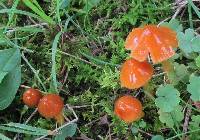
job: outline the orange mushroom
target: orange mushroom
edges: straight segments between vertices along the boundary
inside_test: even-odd
[[[59,95],[55,94],[48,94],[44,96],[43,97],[39,102],[38,107],[38,111],[40,114],[42,116],[46,118],[59,118],[59,116],[63,109],[64,105],[64,103],[62,99]]]
[[[120,74],[120,79],[122,87],[127,87],[125,88],[134,89],[139,88],[146,84],[151,78],[153,74],[153,69],[151,65],[147,62],[146,61],[142,62],[140,62],[132,58],[127,60],[126,60],[122,66]]]
[[[30,88],[24,92],[23,97],[23,102],[29,107],[36,107],[37,106],[39,102],[42,97],[42,93],[38,90],[33,88]]]
[[[161,26],[151,25],[147,25],[141,28],[136,28],[131,31],[133,32],[130,32],[126,40],[125,44],[125,48],[129,50],[131,50],[131,57],[141,62],[142,61],[146,60],[146,57],[147,59],[149,52],[153,63],[158,63],[168,59],[174,55],[175,53],[173,49],[174,48],[178,47],[178,43],[177,39],[176,34],[174,31],[167,27]]]
[[[144,112],[142,110],[142,105],[140,101],[134,97],[133,97],[130,95],[126,95],[121,97],[115,102],[114,110],[115,114],[120,118],[127,123],[132,123],[130,122],[136,121],[143,117],[144,116]]]

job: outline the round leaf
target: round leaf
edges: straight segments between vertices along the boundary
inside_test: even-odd
[[[196,75],[191,75],[190,78],[190,84],[188,84],[187,89],[187,90],[191,95],[191,99],[196,102],[196,101],[200,101],[200,85],[199,87],[200,83],[200,77],[194,76]]]
[[[156,135],[152,137],[151,140],[164,140],[163,136],[159,135]]]
[[[171,85],[167,85],[159,87],[156,93],[157,97],[158,96],[155,100],[155,103],[158,108],[163,112],[170,112],[174,110],[174,106],[175,107],[179,104],[180,100],[179,94],[180,95],[179,91],[176,89]]]

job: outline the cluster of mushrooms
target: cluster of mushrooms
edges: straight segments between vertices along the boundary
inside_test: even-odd
[[[121,68],[120,77],[121,86],[130,89],[137,89],[143,86],[148,83],[148,81],[152,78],[153,72],[153,67],[147,60],[150,53],[151,59],[153,64],[161,63],[166,66],[166,60],[173,56],[175,53],[173,49],[178,47],[178,43],[176,35],[176,32],[167,27],[163,26],[149,25],[140,28],[136,28],[131,31],[126,39],[125,46],[126,49],[131,50],[130,58],[126,60],[123,64]],[[64,105],[63,101],[59,95],[55,94],[47,94],[43,96],[41,92],[37,89],[29,88],[23,95],[23,100],[26,105],[30,107],[38,107],[38,111],[40,115],[46,118],[54,118],[58,122],[63,122],[63,118],[62,111]],[[136,98],[130,95],[125,95],[116,100],[114,110],[115,114],[124,121],[128,123],[138,120],[145,115],[142,109],[142,105],[140,101]]]
[[[120,77],[121,86],[130,89],[137,89],[146,85],[153,75],[153,66],[147,61],[150,55],[153,64],[161,63],[165,64],[167,60],[175,54],[174,48],[178,48],[178,41],[176,36],[176,32],[168,27],[164,26],[151,25],[147,25],[139,28],[134,28],[129,34],[126,40],[125,44],[125,48],[131,51],[130,58],[126,60],[123,64],[121,68]],[[116,115],[124,121],[130,123],[139,119],[144,116],[142,109],[142,105],[140,101],[134,97],[130,95],[126,95],[119,98],[115,103],[114,111]]]
[[[56,123],[62,124],[64,122],[64,118],[63,113],[62,111],[64,107],[64,103],[62,99],[58,94],[48,93],[47,92],[44,96],[43,94],[40,90],[32,88],[28,88],[23,94],[23,97],[22,97],[24,104],[31,108],[35,108],[37,107],[39,114],[44,117],[48,119],[53,118],[58,122]]]

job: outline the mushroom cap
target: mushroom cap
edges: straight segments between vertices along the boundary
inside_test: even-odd
[[[115,102],[114,110],[115,114],[124,121],[128,123],[130,123],[134,121],[137,121],[138,120],[144,116],[144,112],[142,110],[142,105],[140,101],[136,98],[130,95],[126,95],[121,97]]]
[[[151,65],[146,61],[142,62],[140,62],[132,58],[126,60],[122,66],[121,69],[120,74],[120,78],[121,86],[124,87],[131,89],[134,89],[139,88],[146,84],[151,78],[153,74],[153,69]]]
[[[30,88],[24,92],[23,97],[23,102],[29,107],[36,107],[37,106],[39,102],[42,97],[42,95],[40,91],[36,89],[32,88]]]
[[[53,118],[60,114],[64,106],[64,105],[63,101],[59,95],[55,94],[48,94],[44,96],[43,97],[40,101],[38,105],[38,111],[40,114],[42,116],[46,118]]]
[[[126,39],[125,46],[126,49],[131,50],[131,57],[139,61],[143,61],[147,58],[149,53],[153,62],[154,63],[158,63],[168,59],[174,55],[175,53],[173,49],[174,48],[178,47],[178,43],[176,35],[176,32],[175,32],[169,28],[164,26],[148,25],[145,26],[141,28],[136,28],[131,31]]]

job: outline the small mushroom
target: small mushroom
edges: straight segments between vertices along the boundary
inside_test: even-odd
[[[31,89],[26,90],[23,95],[23,102],[29,107],[36,107],[37,106],[39,102],[42,97],[42,93],[38,90],[33,88],[29,88]]]
[[[121,86],[124,87],[131,89],[134,89],[139,88],[145,85],[151,78],[153,74],[153,69],[151,65],[147,62],[146,61],[142,62],[140,62],[132,58],[127,60],[126,60],[122,66],[121,70],[120,75]]]
[[[43,97],[39,102],[38,107],[38,111],[40,114],[42,116],[46,118],[57,118],[60,113],[62,112],[64,105],[64,103],[62,99],[59,95],[55,94],[48,94],[44,96]]]
[[[125,44],[125,48],[129,50],[131,50],[131,57],[141,62],[147,59],[149,52],[153,63],[159,63],[168,59],[174,55],[175,53],[173,49],[174,48],[178,47],[178,43],[176,35],[176,32],[175,32],[169,28],[164,26],[148,25],[145,26],[140,28],[136,28],[131,31],[133,32],[130,32],[126,40]]]
[[[121,119],[127,123],[132,123],[130,122],[136,121],[143,117],[144,116],[144,112],[142,110],[142,105],[140,101],[136,98],[130,95],[126,95],[121,97],[115,102],[114,110],[115,114]]]

